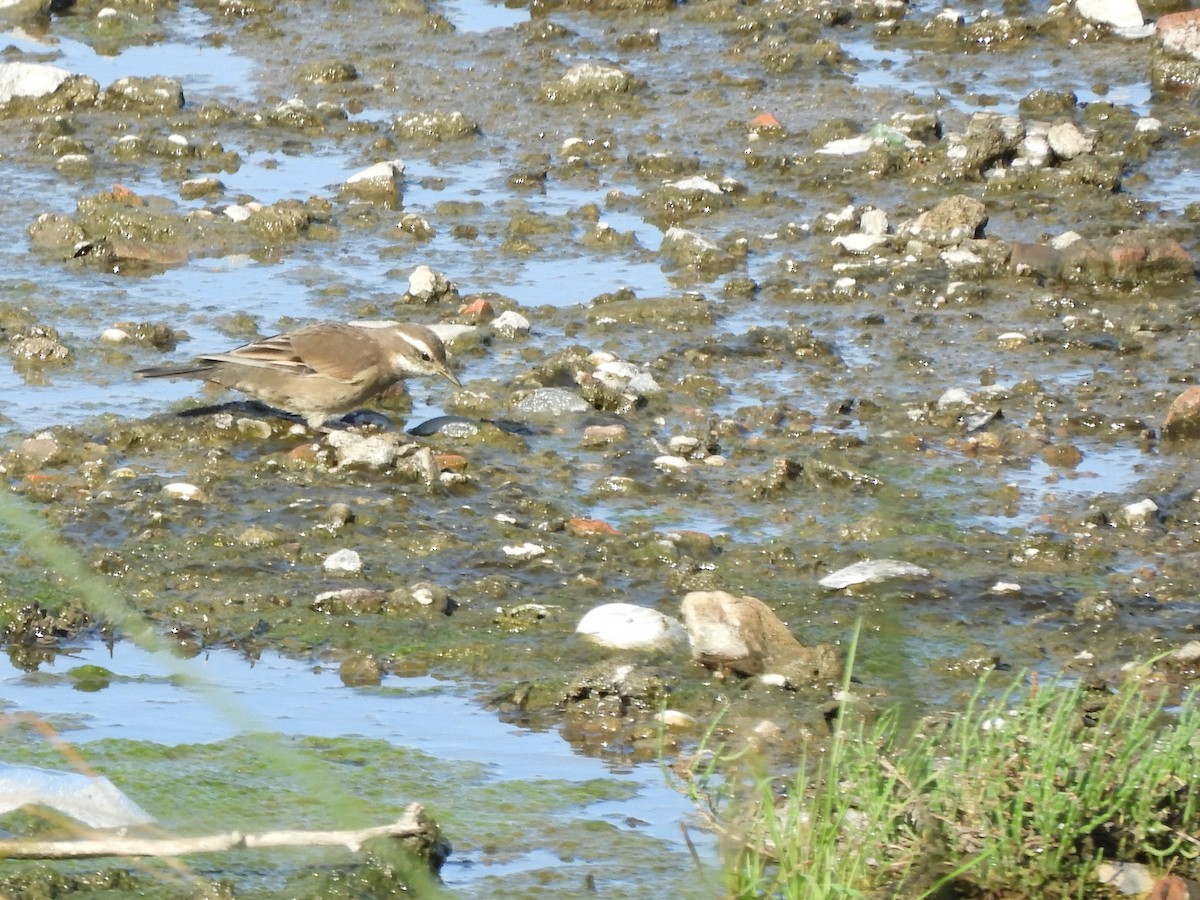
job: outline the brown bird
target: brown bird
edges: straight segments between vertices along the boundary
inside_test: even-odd
[[[323,322],[249,343],[226,352],[201,355],[188,364],[140,369],[134,373],[142,377],[196,377],[245,393],[269,405],[303,417],[311,428],[319,428],[331,415],[348,412],[402,379],[415,375],[441,375],[456,385],[461,384],[449,368],[444,344],[432,330],[421,325],[400,323],[343,323]]]

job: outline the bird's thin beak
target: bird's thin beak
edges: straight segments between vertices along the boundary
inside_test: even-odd
[[[457,387],[462,387],[461,383],[457,377],[448,369],[444,369],[442,373],[449,381]]]

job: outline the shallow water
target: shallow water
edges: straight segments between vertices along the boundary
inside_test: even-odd
[[[634,788],[634,797],[587,805],[586,817],[661,843],[660,853],[689,857],[680,837],[681,827],[692,823],[692,809],[683,796],[668,788],[657,764],[613,765],[574,753],[556,734],[508,726],[448,682],[430,678],[387,678],[382,688],[347,688],[334,668],[266,653],[252,661],[230,650],[212,650],[190,660],[150,653],[124,641],[110,649],[100,643],[79,647],[30,673],[13,668],[7,658],[0,658],[0,690],[6,715],[28,714],[70,725],[62,735],[86,755],[88,742],[114,738],[165,745],[218,743],[245,733],[327,737],[357,736],[421,751],[447,763],[464,762],[485,766],[489,782],[536,782],[549,778],[571,784],[599,779]],[[442,873],[447,887],[470,897],[486,883],[496,892],[496,880],[562,863],[554,846],[501,860],[479,847],[460,845]],[[72,689],[68,672],[82,665],[101,667],[111,673],[112,682],[102,690]],[[574,818],[585,810],[571,810],[563,818],[562,840],[575,842]],[[708,855],[713,846],[701,831],[691,838]],[[399,798],[437,806],[438,794]],[[512,804],[526,795],[514,790]],[[126,792],[136,797],[136,786],[126,786]],[[513,815],[537,814],[515,809]]]

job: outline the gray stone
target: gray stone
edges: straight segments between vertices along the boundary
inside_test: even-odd
[[[929,570],[914,564],[892,559],[869,560],[867,559],[850,565],[820,579],[819,584],[828,589],[841,589],[854,585],[874,583],[897,578],[927,578],[930,574]]]
[[[1061,159],[1070,160],[1090,152],[1094,147],[1095,142],[1094,138],[1084,133],[1073,122],[1061,122],[1050,128],[1046,136],[1049,144],[1055,155]]]

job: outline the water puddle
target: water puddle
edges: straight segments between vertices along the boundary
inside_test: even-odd
[[[528,21],[530,17],[528,7],[509,7],[502,3],[488,2],[484,0],[444,0],[439,6],[458,32],[480,33],[498,29],[510,28]]]
[[[186,97],[211,95],[222,98],[250,99],[255,95],[255,63],[227,49],[204,43],[203,39],[211,29],[211,19],[198,9],[181,5],[170,13],[169,26],[178,38],[147,45],[122,47],[119,54],[107,55],[99,53],[86,43],[58,34],[46,40],[16,31],[0,34],[0,41],[29,54],[52,55],[51,62],[74,73],[94,78],[103,89],[122,77],[166,76],[182,82]],[[68,18],[55,20],[57,31],[69,30],[75,20]]]
[[[1005,467],[999,475],[1002,480],[1016,489],[1016,499],[1007,506],[1003,514],[970,515],[964,524],[968,526],[979,525],[994,531],[1004,532],[1013,529],[1028,529],[1041,516],[1065,503],[1077,506],[1091,499],[1123,495],[1132,490],[1148,474],[1147,470],[1156,458],[1136,447],[1078,443],[1083,459],[1075,469],[1052,466],[1036,455],[1022,461],[1022,467]]]
[[[1021,57],[1019,73],[995,67],[995,54],[928,54],[880,46],[870,39],[842,41],[843,50],[861,64],[853,79],[862,88],[885,91],[906,91],[929,103],[939,98],[954,107],[973,112],[978,109],[980,96],[987,96],[987,111],[1017,116],[1019,102],[1036,85],[1053,85],[1054,91],[1073,91],[1080,104],[1100,102],[1129,107],[1140,116],[1149,114],[1152,93],[1147,73],[1111,60],[1111,45],[1104,47],[1111,64],[1106,68],[1098,50],[1084,46],[1067,53],[1031,54]]]
[[[0,689],[9,713],[30,713],[71,727],[62,733],[87,759],[89,742],[112,738],[171,746],[222,742],[249,732],[331,738],[354,736],[421,751],[439,760],[470,762],[487,767],[490,782],[535,783],[545,779],[580,784],[598,779],[627,786],[623,800],[602,799],[570,812],[571,822],[564,821],[563,841],[577,841],[582,818],[660,842],[661,853],[689,857],[680,839],[680,824],[690,821],[691,808],[685,799],[667,786],[657,765],[611,767],[596,759],[578,756],[555,734],[524,731],[505,724],[445,683],[430,677],[386,679],[382,688],[346,688],[333,668],[268,654],[252,662],[229,650],[213,650],[189,661],[150,653],[122,641],[111,650],[95,644],[42,665],[36,674],[15,669],[6,658],[0,659]],[[474,895],[477,884],[504,874],[567,866],[559,849],[551,846],[514,858],[493,861],[483,849],[459,845],[443,873],[449,888]],[[103,667],[113,675],[102,690],[76,689],[66,673],[82,665]],[[691,835],[711,860],[714,847],[703,834]],[[512,803],[530,795],[514,789]],[[421,802],[436,803],[437,797],[417,797]]]
[[[633,233],[641,250],[610,255],[538,253],[515,261],[511,254],[496,254],[494,245],[486,241],[470,242],[452,237],[446,226],[424,247],[422,255],[432,258],[453,259],[469,255],[470,264],[463,262],[448,274],[465,289],[513,290],[514,298],[523,305],[561,307],[586,303],[598,294],[631,286],[642,297],[662,296],[673,292],[670,282],[653,254],[661,242],[662,232],[632,214],[603,211],[605,186],[583,190],[551,181],[544,192],[528,194],[521,201],[530,214],[566,218],[591,203],[601,207],[601,220],[619,232]],[[432,220],[440,203],[471,202],[495,209],[513,206],[512,189],[506,183],[507,175],[499,162],[477,161],[466,164],[443,165],[422,159],[406,160],[404,210],[429,216]],[[581,220],[574,237],[585,227]]]

